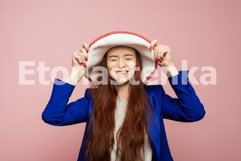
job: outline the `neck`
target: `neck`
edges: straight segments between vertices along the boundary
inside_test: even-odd
[[[124,99],[128,99],[129,93],[129,82],[128,82],[126,83],[125,83],[121,85],[118,86],[118,97]]]

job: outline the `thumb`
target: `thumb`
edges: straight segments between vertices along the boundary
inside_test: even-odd
[[[151,49],[155,49],[153,48],[157,46],[161,44],[155,39],[151,42],[150,50]]]

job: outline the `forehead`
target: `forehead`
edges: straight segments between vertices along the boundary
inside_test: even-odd
[[[127,55],[125,54],[131,55],[135,55],[135,49],[131,47],[125,46],[117,46],[110,48],[107,53],[108,56],[117,55]]]

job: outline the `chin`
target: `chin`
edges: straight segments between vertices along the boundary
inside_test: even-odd
[[[110,76],[112,80],[113,80],[115,84],[120,85],[124,84],[129,83],[129,81],[134,73],[133,74],[131,73],[126,74],[124,75],[120,74],[120,75],[116,73],[111,73]]]
[[[119,85],[124,85],[129,83],[129,80],[126,80],[122,81],[117,81]]]
[[[114,81],[113,85],[123,85],[129,83],[129,79],[125,78],[119,79],[121,78],[117,79],[119,78],[112,78],[113,82]]]

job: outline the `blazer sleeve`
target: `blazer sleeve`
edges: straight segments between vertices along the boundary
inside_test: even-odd
[[[85,92],[84,97],[80,98],[73,102],[69,103],[68,102],[71,95],[75,87],[74,85],[68,83],[61,80],[57,78],[55,78],[52,90],[52,93],[48,102],[43,112],[42,113],[42,119],[45,123],[50,124],[56,126],[62,126],[75,124],[88,121],[87,120],[88,115],[90,100],[90,92],[88,87]]]
[[[204,117],[206,112],[205,111],[204,107],[200,100],[191,84],[190,85],[188,74],[189,71],[178,71],[180,72],[176,75],[171,77],[167,77],[170,84],[178,98],[172,98],[171,96],[167,95],[163,89],[162,85],[159,85],[159,92],[162,91],[161,94],[161,110],[163,118],[183,122],[192,122],[200,120]]]

